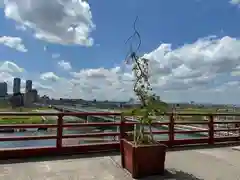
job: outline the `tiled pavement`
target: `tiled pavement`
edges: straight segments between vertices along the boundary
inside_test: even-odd
[[[54,159],[48,160],[23,162],[16,160],[11,163],[8,161],[2,162],[0,160],[0,180],[132,180],[131,176],[124,170],[120,168],[120,155],[108,155],[103,157],[99,156],[91,157],[86,157],[76,156],[63,159]],[[168,152],[166,160],[166,167],[167,171],[165,176],[153,177],[148,178],[144,180],[197,180],[201,179],[208,180],[240,180],[240,152],[229,147],[225,148],[206,149],[198,150],[191,150]]]

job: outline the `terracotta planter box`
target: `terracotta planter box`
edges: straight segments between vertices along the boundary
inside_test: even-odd
[[[140,178],[153,175],[160,175],[164,173],[165,167],[166,146],[166,145],[162,144],[144,145],[136,146],[131,142],[125,139],[121,139],[122,151],[122,164],[123,168],[127,169],[132,175],[133,178]]]

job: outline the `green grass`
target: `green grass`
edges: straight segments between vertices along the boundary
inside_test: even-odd
[[[0,124],[39,124],[43,123],[41,116],[16,116],[12,115],[14,116],[0,116]],[[35,110],[46,110],[51,109],[46,107],[34,108],[27,108],[23,107],[21,108],[14,108],[16,109],[8,108],[0,108],[0,111],[3,112],[36,112]]]
[[[119,109],[123,114],[124,115],[128,116],[132,115],[139,116],[145,115],[144,114],[146,110],[145,108],[126,108],[124,109]],[[159,103],[154,105],[155,109],[161,110],[158,112],[164,113],[162,112],[167,112],[168,106],[166,103],[162,102]]]
[[[35,108],[37,107],[33,108],[21,107],[23,108],[17,108],[12,110],[12,111],[21,112],[34,112],[36,110],[46,110],[51,109],[47,107],[43,107]]]
[[[5,117],[0,117],[0,124],[39,124],[43,123],[42,120],[43,119],[39,116],[3,116]]]
[[[183,121],[204,121],[204,119],[202,115],[201,114],[206,114],[217,113],[216,108],[202,108],[192,107],[194,108],[189,108],[181,109],[177,110],[177,113],[190,113],[199,114],[199,115],[190,116],[182,115],[180,116],[178,115],[176,120]],[[122,109],[121,112],[123,112],[124,115],[129,116],[133,115],[136,116],[142,116],[144,113],[144,109],[138,109],[134,111],[134,108],[125,108],[127,109]],[[164,112],[163,110],[162,112]]]
[[[34,112],[36,110],[48,110],[52,108],[46,107],[38,107],[40,108],[33,107],[35,108],[29,107],[31,108],[25,107],[16,108],[12,109],[11,107],[3,107],[5,108],[0,107],[0,112]]]

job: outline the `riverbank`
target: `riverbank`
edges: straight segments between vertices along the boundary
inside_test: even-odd
[[[41,124],[47,122],[47,119],[44,118],[40,116],[16,116],[12,115],[10,116],[0,116],[0,124]],[[45,111],[50,110],[50,108],[45,107],[41,107],[37,108],[36,107],[32,108],[18,108],[14,109],[10,108],[0,108],[0,112],[12,112],[10,113],[17,112],[15,113],[24,112],[28,112]]]

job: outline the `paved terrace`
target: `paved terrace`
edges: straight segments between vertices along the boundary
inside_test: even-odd
[[[104,156],[76,156],[66,157],[62,159],[42,159],[38,161],[33,161],[21,162],[21,160],[4,161],[0,161],[0,179],[3,180],[74,180],[132,180],[131,176],[124,170],[120,168],[120,156],[112,154]],[[152,177],[147,178],[144,180],[198,180],[202,179],[207,180],[240,180],[240,151],[236,148],[234,149],[230,147],[222,147],[224,148],[206,149],[202,149],[168,152],[166,160],[166,172],[164,176]]]

